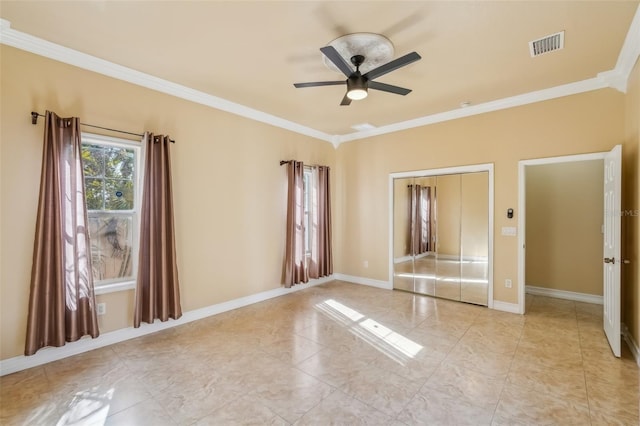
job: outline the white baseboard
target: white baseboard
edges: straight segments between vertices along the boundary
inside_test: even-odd
[[[339,280],[346,281],[352,283],[370,286],[389,290],[393,290],[392,284],[387,281],[377,280],[368,278],[353,276],[342,274],[333,274],[334,279]]]
[[[394,258],[394,264],[407,262],[412,260],[417,259],[423,258],[429,256],[435,256],[435,252],[425,252],[414,256],[410,255],[405,256],[397,258]]]
[[[640,367],[640,348],[637,343],[634,339],[625,323],[621,324],[622,332],[623,337],[631,351],[635,359],[638,366]]]
[[[335,274],[289,288],[281,287],[213,305],[183,313],[180,319],[163,322],[157,321],[152,324],[142,324],[140,328],[130,327],[102,334],[97,338],[84,337],[78,341],[69,343],[61,347],[47,347],[39,350],[36,354],[29,356],[21,356],[0,360],[0,376],[2,376],[96,349],[184,324],[214,315],[284,295],[335,280]]]
[[[394,264],[402,263],[410,261],[413,259],[413,256],[408,255],[406,256],[401,257],[397,258],[394,258]]]
[[[334,274],[333,277],[337,280],[346,281],[352,283],[366,285],[388,290],[393,290],[392,284],[386,281],[376,280],[368,278],[339,274]],[[494,300],[491,308],[497,310],[518,314],[523,314],[520,309],[518,304],[511,303]]]
[[[504,302],[502,301],[494,300],[493,303],[493,309],[496,310],[512,313],[517,314],[522,314],[524,313],[520,311],[520,307],[519,304],[515,303]]]
[[[603,296],[560,290],[527,285],[525,287],[525,292],[529,294],[550,297],[586,303],[598,304],[603,305]]]

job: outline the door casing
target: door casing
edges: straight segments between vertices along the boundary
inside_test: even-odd
[[[598,160],[604,161],[608,152],[600,152],[596,153],[582,154],[554,157],[524,160],[519,161],[518,166],[518,230],[517,234],[518,238],[518,311],[521,315],[525,313],[525,275],[526,267],[525,263],[526,255],[525,239],[526,221],[525,209],[526,207],[526,167],[537,165],[565,163]],[[602,183],[604,186],[604,176]]]

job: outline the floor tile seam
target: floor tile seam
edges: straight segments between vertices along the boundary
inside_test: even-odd
[[[328,348],[324,345],[320,344],[316,342],[313,342],[321,346],[323,347],[310,355],[300,360],[294,362],[292,359],[291,364],[291,365],[297,368],[298,366],[299,365],[307,361],[313,357],[319,354],[319,353]]]
[[[200,420],[213,414],[214,413],[243,398],[253,394],[253,392],[249,392],[245,394],[240,394],[235,398],[214,409],[206,414],[198,418],[190,424],[194,425]],[[269,410],[273,414],[281,417],[280,415],[260,401],[253,401],[253,405],[257,403]],[[178,422],[175,423],[178,424]]]
[[[307,414],[322,403],[325,399],[332,395],[332,394],[338,390],[338,388],[334,386],[328,384],[326,385],[330,386],[331,390],[327,395],[321,398],[318,402],[308,409],[301,415],[292,422],[290,422],[286,419],[281,414],[274,411],[274,410],[267,406],[270,410],[282,418],[288,423],[292,425],[297,423],[298,422]]]
[[[617,385],[599,377],[593,377],[595,376],[588,377],[585,370],[585,384],[588,390],[589,386],[602,388],[603,387],[610,387],[618,388],[621,387]],[[640,394],[640,385],[637,383],[634,385]],[[639,409],[640,407],[640,400],[638,400]],[[626,388],[628,386],[623,386]],[[634,387],[633,385],[630,387]]]
[[[518,343],[514,349],[512,354],[499,352],[491,349],[487,347],[483,347],[482,352],[489,352],[489,355],[491,355],[510,356],[512,358],[514,357],[519,343],[518,339]],[[462,337],[455,346],[456,347],[461,344],[467,344],[464,342],[462,342]]]
[[[511,358],[510,364],[506,375],[505,376],[502,388],[500,393],[498,397],[498,401],[495,406],[492,416],[491,421],[492,425],[496,416],[497,410],[503,397],[505,390],[507,387],[507,382],[512,370],[514,367],[515,355],[520,345],[524,332],[524,326],[523,326],[514,351],[514,355]],[[535,304],[535,298],[534,301]]]
[[[553,388],[545,387],[544,392],[552,396],[556,399],[564,401],[572,401],[575,403],[588,407],[588,403],[587,390],[585,386],[584,390],[584,401],[572,397],[568,398],[566,392],[561,390],[556,390]],[[540,388],[534,385],[520,384],[514,382],[510,380],[512,376],[508,376],[505,385],[516,386],[519,388],[535,393],[540,393],[542,392]]]
[[[419,388],[407,401],[402,407],[402,408],[398,410],[392,416],[385,411],[383,411],[361,399],[356,395],[348,392],[342,388],[338,388],[341,392],[358,401],[377,412],[382,414],[390,418],[395,420],[405,409],[408,404],[419,394]],[[342,387],[347,386],[346,382]]]
[[[417,392],[416,395],[420,393],[421,393],[421,391],[427,384],[431,378],[442,366],[443,364],[443,360],[439,360],[437,367],[436,367],[427,375],[429,376],[424,379],[424,383],[420,387]]]
[[[469,335],[466,341],[461,344],[466,344],[471,346],[476,345],[480,345],[484,349],[497,353],[509,355],[510,354],[514,354],[518,343],[519,337],[513,338],[504,338],[505,342],[498,341],[502,338],[495,339],[491,336],[485,336]],[[490,349],[495,344],[505,346],[512,345],[514,349],[507,351],[498,351]],[[465,336],[463,336],[462,341]]]
[[[311,373],[305,371],[301,369],[296,366],[294,368],[302,373],[303,373],[328,386],[335,389],[340,389],[347,383],[342,383],[339,385],[334,384],[329,382],[321,377],[315,375]]]
[[[480,374],[484,374],[485,375],[493,378],[499,380],[505,379],[508,375],[508,373],[494,375],[488,374],[478,368],[479,369],[466,367],[467,369]],[[454,363],[450,360],[445,359],[441,362],[446,363],[448,362],[449,365],[452,365],[460,367],[460,363],[452,364]]]
[[[150,399],[154,402],[160,407],[165,418],[170,419],[171,423],[175,425],[179,424],[167,411],[160,401],[156,400],[152,395],[150,398],[138,402],[125,409],[109,415],[106,417],[109,418],[116,415],[121,414],[128,410],[131,410],[140,405],[147,402]]]
[[[589,387],[587,383],[586,372],[584,368],[584,363],[583,365],[584,385],[587,398],[587,404],[589,413],[589,417],[591,425],[593,425],[593,421],[595,414],[595,407],[592,408],[592,403],[590,395]]]
[[[494,414],[501,397],[506,384],[507,378],[506,378],[500,379],[501,383],[500,393],[494,402],[489,402],[485,404],[477,403],[475,400],[468,396],[463,394],[462,396],[464,400],[470,405],[476,408],[483,409],[487,405],[494,405]],[[428,386],[426,382],[418,393],[424,395],[422,391],[425,387],[431,390],[436,392],[445,394],[453,399],[459,398],[461,396],[449,391],[448,387],[442,388],[437,388]]]
[[[584,373],[584,369],[581,365],[580,369],[580,373],[573,370],[570,370],[565,367],[559,367],[555,365],[543,364],[539,364],[534,366],[534,368],[538,368],[541,370],[548,371],[552,373],[565,374],[573,376],[582,376]],[[514,356],[514,362],[512,367],[517,364]],[[526,362],[527,365],[533,365],[529,362]],[[512,370],[511,368],[508,374],[511,374]]]
[[[503,377],[494,376],[478,370],[464,366],[448,364],[448,366],[453,367],[459,370],[465,370],[473,373],[478,374],[483,377],[488,379],[502,381],[503,385],[507,378],[509,373]],[[442,368],[447,366],[447,364],[444,364],[444,359],[438,367],[437,367],[426,381],[423,387],[427,386],[428,382],[432,375]]]
[[[566,394],[554,393],[552,391],[551,395],[554,399],[563,402],[568,402],[569,405],[581,407],[586,409],[589,413],[590,425],[591,423],[591,416],[587,402],[583,403],[575,400],[569,400],[566,398]],[[532,392],[537,394],[541,393],[539,389],[532,388],[527,386],[523,386],[517,385],[511,382],[506,383],[502,390],[492,419],[492,424],[497,410],[497,409],[501,402],[503,402],[503,396],[505,391],[508,386],[516,387],[519,389],[523,389],[528,392]]]

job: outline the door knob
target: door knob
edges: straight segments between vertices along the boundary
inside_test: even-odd
[[[615,264],[615,259],[614,257],[610,258],[605,257],[604,259],[604,263],[608,263]]]

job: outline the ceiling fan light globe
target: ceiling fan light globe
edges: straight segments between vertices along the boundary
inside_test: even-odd
[[[367,90],[359,88],[355,88],[357,89],[352,89],[347,92],[347,97],[352,100],[361,100],[367,97],[369,95],[368,94]]]

